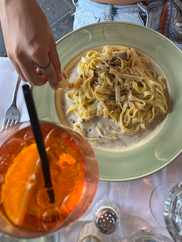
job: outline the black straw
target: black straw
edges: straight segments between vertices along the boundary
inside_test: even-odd
[[[39,122],[36,111],[34,103],[31,92],[29,87],[30,86],[26,84],[22,86],[25,100],[27,108],[29,115],[31,125],[36,143],[38,150],[41,162],[45,184],[45,186],[48,190],[47,192],[49,196],[50,200],[50,203],[55,203],[55,199],[54,192],[52,184],[50,172],[49,163],[45,149],[44,143],[41,131]]]

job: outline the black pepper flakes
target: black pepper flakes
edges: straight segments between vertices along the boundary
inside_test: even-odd
[[[71,119],[69,120],[73,123],[75,123],[75,120]]]
[[[126,59],[127,57],[127,52],[124,52],[120,54],[119,57],[123,59]]]
[[[115,58],[114,58],[110,61],[113,62],[117,60],[116,56]]]
[[[138,85],[139,87],[143,87],[142,83],[139,82]]]
[[[114,100],[115,97],[112,93],[109,98],[110,100]]]

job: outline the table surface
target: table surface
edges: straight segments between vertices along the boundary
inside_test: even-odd
[[[66,229],[60,232],[56,237],[59,241],[64,242],[70,242],[75,241],[82,226],[88,221],[92,221],[92,212],[95,205],[99,200],[104,199],[108,199],[114,201],[118,206],[120,210],[121,215],[132,215],[137,216],[145,220],[152,226],[154,230],[162,233],[169,237],[170,237],[168,231],[158,223],[156,222],[151,213],[149,207],[149,200],[151,193],[156,186],[161,183],[168,181],[178,182],[181,181],[182,175],[182,168],[181,170],[182,162],[182,155],[179,155],[172,163],[162,170],[150,176],[140,179],[134,181],[124,182],[106,182],[100,181],[96,195],[91,205],[85,214],[75,223]],[[0,95],[1,99],[0,110],[0,127],[1,127],[3,120],[5,112],[10,105],[14,89],[16,78],[17,80],[17,75],[11,63],[8,58],[4,57],[0,57]],[[29,120],[26,108],[23,97],[23,94],[21,86],[18,93],[17,105],[20,111],[21,115],[21,121]],[[163,207],[163,203],[160,203],[159,206]],[[24,83],[22,81],[21,85]]]

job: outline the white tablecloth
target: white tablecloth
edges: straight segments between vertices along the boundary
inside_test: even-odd
[[[155,221],[150,212],[149,205],[149,198],[151,193],[155,186],[163,182],[168,181],[173,181],[177,182],[181,181],[182,177],[182,155],[179,155],[170,165],[162,170],[152,175],[145,178],[127,182],[106,182],[100,181],[96,195],[90,207],[84,215],[74,224],[60,233],[57,238],[62,242],[71,242],[76,241],[77,236],[81,227],[84,225],[85,221],[92,221],[92,212],[93,208],[98,201],[102,199],[108,199],[114,201],[118,206],[122,214],[139,216],[144,219],[152,226],[154,230],[162,233],[170,237],[165,227],[163,227]],[[1,57],[0,60],[0,103],[0,127],[1,127],[4,116],[6,110],[10,105],[17,75],[11,63],[8,58]],[[21,121],[29,120],[25,104],[23,98],[22,88],[20,87],[18,95],[17,105],[21,113]]]

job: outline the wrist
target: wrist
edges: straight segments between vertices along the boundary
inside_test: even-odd
[[[28,7],[29,4],[34,4],[35,1],[37,4],[36,0],[0,0],[0,20],[2,19],[5,14],[6,16],[8,12],[13,13],[11,12],[16,12],[16,10],[20,9],[24,9],[24,8]]]
[[[0,0],[0,19],[2,19],[4,15],[6,15],[9,8],[11,8],[11,6],[12,6],[18,1],[22,1],[20,0]]]

